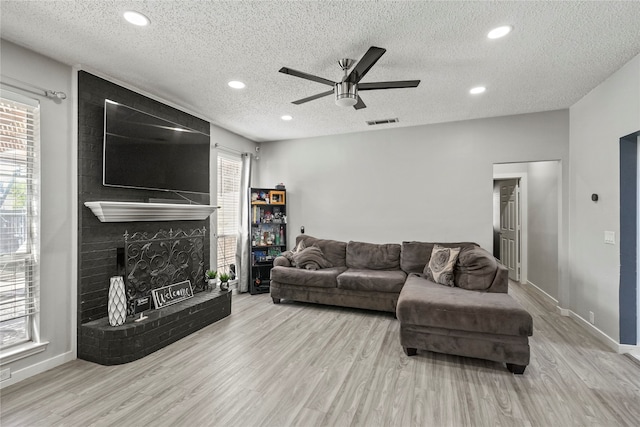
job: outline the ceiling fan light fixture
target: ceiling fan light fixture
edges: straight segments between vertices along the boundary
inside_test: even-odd
[[[351,82],[344,81],[335,84],[335,101],[336,105],[343,107],[349,107],[354,106],[357,102],[358,97],[357,92],[357,85]]]

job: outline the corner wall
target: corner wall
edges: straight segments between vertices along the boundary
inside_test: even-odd
[[[595,327],[615,341],[620,342],[620,305],[619,301],[620,269],[620,182],[619,139],[640,129],[640,55],[633,59],[570,108],[570,199],[569,266],[570,282],[568,308],[584,319],[589,319],[589,311],[593,311],[595,316]],[[604,244],[604,230],[616,232],[616,245]],[[599,194],[599,201],[594,204],[589,196],[593,193]]]

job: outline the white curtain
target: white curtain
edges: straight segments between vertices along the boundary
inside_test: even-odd
[[[250,243],[249,236],[250,232],[249,203],[249,191],[251,179],[251,175],[253,155],[249,153],[243,153],[242,158],[242,164],[240,184],[240,197],[239,216],[240,220],[238,225],[239,229],[237,242],[236,261],[238,276],[238,283],[237,288],[238,292],[247,292],[249,288],[251,262],[250,255]]]

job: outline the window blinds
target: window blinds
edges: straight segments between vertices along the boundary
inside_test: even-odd
[[[241,166],[241,160],[222,156],[218,156],[217,163],[217,179],[218,183],[217,196],[217,203],[220,207],[217,212],[218,254],[218,270],[226,270],[229,265],[235,262],[235,256],[240,214],[239,208]]]
[[[38,102],[3,90],[0,99],[0,328],[5,332],[10,329],[14,335],[22,335],[23,340],[29,339],[28,330],[16,331],[15,327],[7,327],[9,323],[27,325],[26,319],[39,311],[39,284],[37,266],[38,256],[39,146],[39,107]],[[13,320],[22,318],[26,321],[18,323]]]

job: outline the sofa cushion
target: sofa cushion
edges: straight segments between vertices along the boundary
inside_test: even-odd
[[[400,270],[399,258],[401,248],[399,244],[377,244],[351,241],[347,244],[346,253],[346,264],[349,268],[377,270]]]
[[[346,270],[346,267],[337,267],[315,270],[309,270],[297,268],[277,266],[271,269],[271,280],[286,284],[302,286],[332,288],[338,287],[336,279],[338,275]]]
[[[448,286],[454,286],[454,270],[461,248],[446,248],[436,244],[433,249],[429,262],[425,267],[424,273],[428,279],[436,283]]]
[[[400,270],[377,270],[349,268],[337,277],[337,287],[341,289],[398,293],[400,292],[406,279],[406,274]]]
[[[401,246],[400,263],[400,268],[407,273],[411,273],[422,274],[426,265],[429,261],[433,248],[436,243],[430,242],[404,241]],[[458,247],[463,248],[474,245],[478,246],[477,244],[470,242],[459,242],[457,243],[437,243],[438,245],[449,248],[453,248]]]
[[[494,256],[484,249],[478,246],[472,246],[462,249],[458,257],[458,262],[454,273],[455,277],[455,285],[461,288],[469,290],[485,290],[492,286],[498,270],[498,263]]]
[[[396,315],[402,324],[408,324],[466,331],[519,336],[530,336],[533,332],[533,323],[531,315],[525,310],[508,294],[502,293],[475,292],[455,287],[447,287],[436,284],[425,278],[412,274],[407,279],[398,300]]]
[[[299,235],[296,239],[296,244],[299,244],[303,240],[306,247],[315,246],[319,247],[328,261],[335,267],[346,266],[346,242],[344,242],[326,239],[320,239],[307,235]]]

